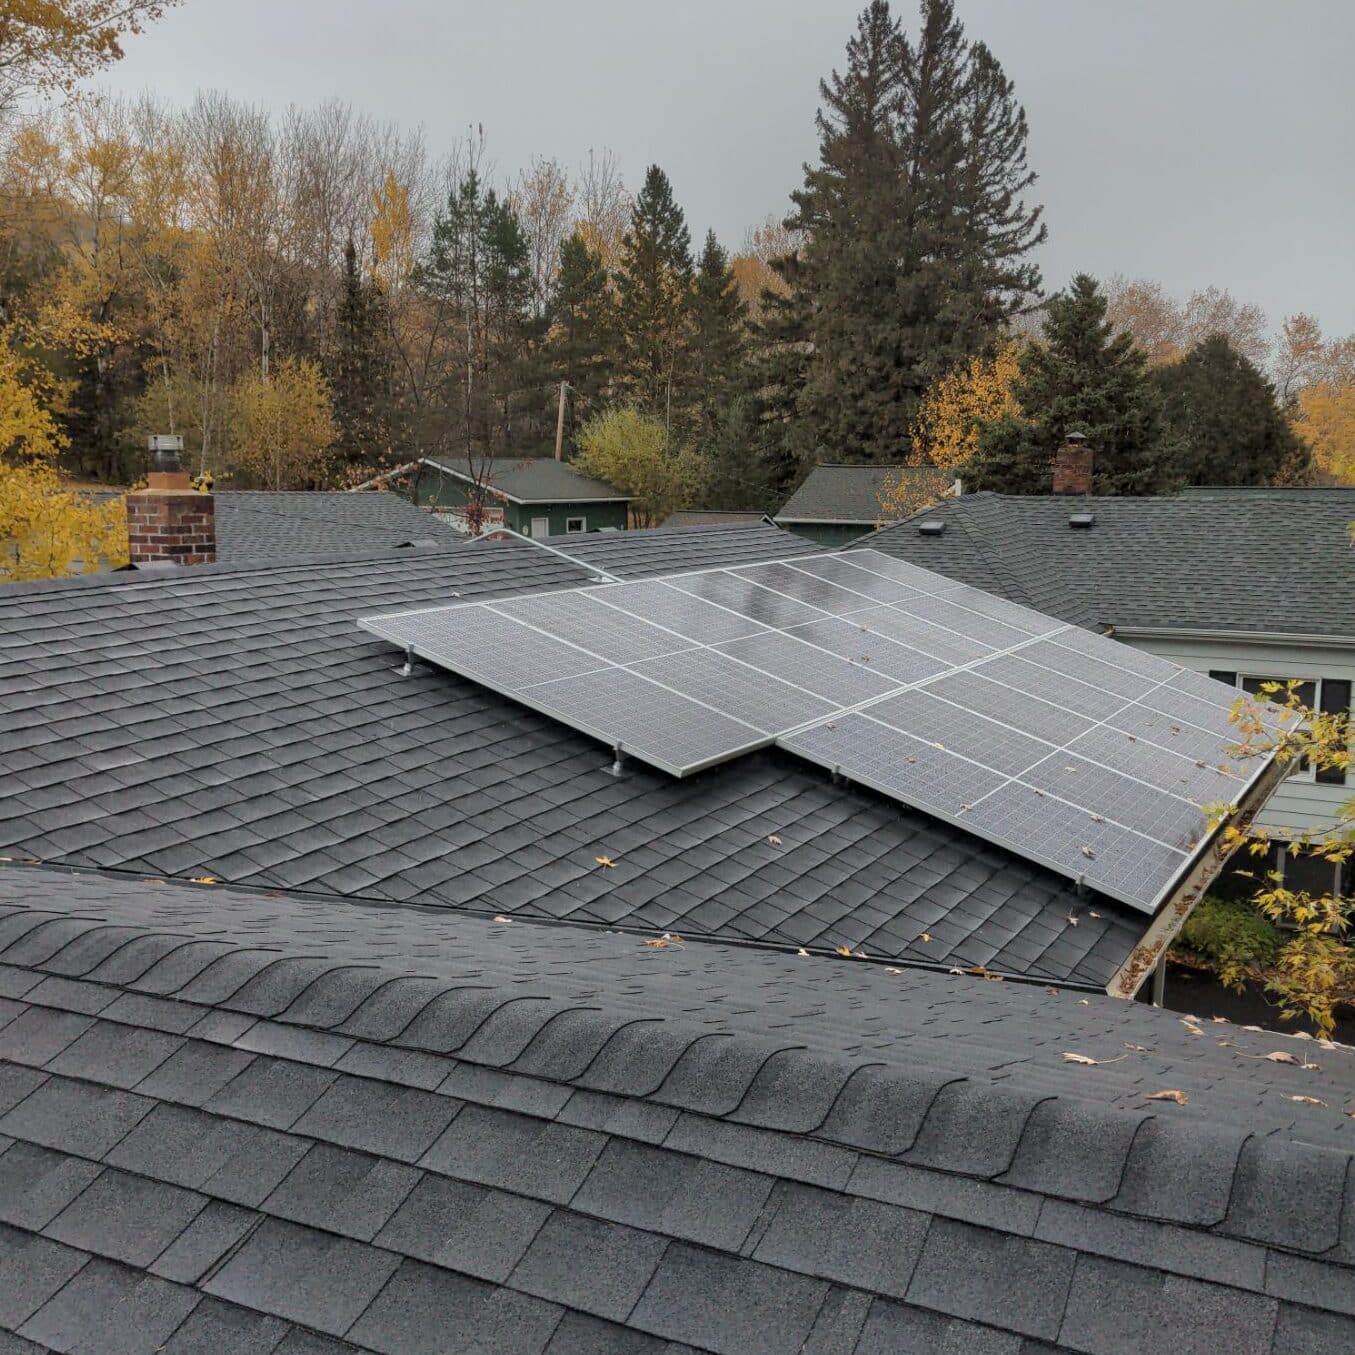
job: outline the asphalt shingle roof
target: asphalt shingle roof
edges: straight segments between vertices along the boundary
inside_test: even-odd
[[[397,654],[355,627],[359,616],[480,597],[580,586],[595,577],[559,554],[527,543],[479,541],[436,551],[257,568],[205,566],[154,577],[123,574],[10,586],[0,593],[0,855],[132,873],[213,878],[342,899],[366,898],[592,925],[670,931],[793,948],[851,948],[920,964],[971,966],[1103,987],[1140,939],[1143,921],[1109,900],[1080,897],[1071,881],[927,817],[832,779],[786,754],[760,753],[680,782],[636,764],[619,779],[600,745],[469,681],[420,664],[408,679],[396,675]],[[570,552],[624,576],[805,551],[806,542],[765,527],[602,534],[567,544]]]
[[[0,866],[0,1348],[104,1355],[490,1351],[516,1355],[892,1355],[906,1350],[1107,1355],[1171,1348],[1236,1355],[1323,1355],[1355,1344],[1354,1054],[1212,1023],[1195,1028],[1168,1012],[1047,987],[693,942],[656,948],[633,936],[358,902],[339,908],[295,895]],[[1313,1055],[1302,1067],[1264,1059],[1276,1047]],[[1146,1099],[1163,1088],[1182,1090],[1186,1104]]]
[[[881,496],[888,478],[902,475],[912,483],[939,495],[949,488],[953,479],[943,471],[927,468],[829,464],[816,466],[775,516],[778,523],[839,523],[874,526],[882,517]]]
[[[1239,490],[1196,496],[1146,498],[971,495],[943,501],[912,518],[858,542],[1078,624],[1314,635],[1355,639],[1355,554],[1347,528],[1355,515],[1345,495],[1259,493]],[[944,520],[947,529],[941,535],[923,535],[917,528],[922,518]],[[1069,515],[1081,511],[1093,511],[1096,523],[1091,528],[1070,528]]]
[[[623,494],[610,484],[585,475],[568,464],[548,457],[538,457],[513,460],[495,460],[484,481],[488,489],[520,502],[557,502],[628,501],[630,496]],[[429,459],[423,463],[435,471],[440,470],[463,479],[471,478],[453,462],[440,462]]]
[[[433,514],[392,492],[325,492],[222,491],[214,494],[218,561],[246,563],[316,555],[382,551],[420,541],[432,541],[445,546],[465,539]]]

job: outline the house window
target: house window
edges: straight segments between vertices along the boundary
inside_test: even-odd
[[[586,520],[583,516],[566,518],[566,534],[573,534],[582,533],[586,532]]]
[[[1349,711],[1351,704],[1351,681],[1343,679],[1323,678],[1298,678],[1297,699],[1310,709],[1333,714]],[[1291,778],[1308,782],[1327,785],[1346,785],[1346,772],[1338,768],[1329,768],[1315,772],[1305,757],[1290,773]],[[1235,676],[1236,685],[1255,697],[1259,696],[1263,685],[1273,682],[1280,683],[1282,690],[1274,694],[1273,699],[1282,704],[1287,698],[1287,692],[1283,690],[1291,679],[1240,674]],[[1220,678],[1223,674],[1210,674]]]

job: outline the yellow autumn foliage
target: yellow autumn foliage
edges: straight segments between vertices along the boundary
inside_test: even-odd
[[[65,576],[78,565],[86,574],[103,566],[127,563],[126,509],[121,499],[101,505],[64,487],[54,464],[66,441],[43,398],[43,387],[36,373],[15,348],[13,328],[0,330],[0,581],[22,581]]]
[[[1320,382],[1304,388],[1298,395],[1293,420],[1294,431],[1312,446],[1315,462],[1322,471],[1341,483],[1355,484],[1355,385]]]
[[[267,377],[256,370],[238,382],[232,403],[231,464],[253,486],[276,490],[312,488],[326,479],[329,468],[329,450],[337,436],[328,384],[318,364],[312,360],[288,358],[279,363]]]
[[[1021,412],[1012,391],[1018,374],[1016,342],[1004,343],[993,356],[977,356],[936,382],[923,398],[913,433],[915,463],[953,470],[967,462],[978,450],[978,437],[985,426],[1006,416]]]

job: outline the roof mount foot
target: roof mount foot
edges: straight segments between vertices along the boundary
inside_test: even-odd
[[[405,663],[395,670],[400,676],[405,677],[411,676],[413,672],[414,652],[411,646],[405,649]]]
[[[618,743],[614,748],[614,760],[608,771],[615,777],[619,777],[625,774],[625,755],[621,745]]]

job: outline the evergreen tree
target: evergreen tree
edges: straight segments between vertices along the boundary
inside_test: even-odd
[[[747,386],[746,362],[748,345],[747,309],[740,296],[727,253],[711,230],[707,234],[690,296],[690,327],[688,369],[683,401],[688,407],[691,432],[699,448],[711,447],[727,407]]]
[[[1183,446],[1182,473],[1188,484],[1224,484],[1267,485],[1303,466],[1309,458],[1307,448],[1296,435],[1278,405],[1273,386],[1249,360],[1233,348],[1225,336],[1215,335],[1198,344],[1181,361],[1154,369],[1153,380],[1162,394],[1167,424]]]
[[[573,398],[567,403],[567,438],[572,446],[575,423],[598,411],[606,403],[612,380],[612,363],[616,345],[616,309],[603,259],[578,229],[561,243],[559,263],[548,308],[549,328],[546,355],[551,381],[551,397],[558,395],[558,383],[565,380],[573,390]]]
[[[693,272],[688,229],[681,209],[676,204],[668,178],[658,166],[651,165],[633,207],[630,228],[624,235],[617,277],[619,336],[618,375],[624,388],[640,409],[659,419],[671,430],[674,409],[680,408],[678,388],[681,377],[681,364],[687,343],[688,295]]]
[[[922,0],[922,24],[916,46],[908,41],[884,0],[872,0],[848,46],[846,70],[821,84],[819,164],[808,167],[786,225],[805,234],[806,243],[793,262],[778,267],[793,295],[771,311],[767,338],[782,354],[770,364],[782,380],[800,379],[794,406],[802,456],[808,444],[839,459],[890,462],[905,456],[918,403],[931,381],[992,342],[1002,322],[1027,304],[1040,285],[1038,269],[1026,258],[1043,237],[1038,208],[1027,210],[1021,196],[1034,182],[1025,162],[1026,123],[1001,68],[986,47],[967,44],[950,0]]]
[[[429,436],[449,443],[449,452],[464,459],[474,480],[482,484],[496,455],[510,452],[520,455],[544,450],[543,376],[539,339],[542,326],[532,313],[533,282],[528,242],[511,204],[483,186],[473,169],[450,194],[447,207],[435,220],[430,251],[418,274],[420,285],[443,306],[443,322],[456,337],[455,355],[442,382],[440,409],[427,413],[437,424]]]
[[[1023,413],[1009,416],[989,426],[979,437],[979,450],[964,475],[978,489],[1017,494],[1051,493],[1053,457],[1069,432],[1084,432],[1094,453],[1094,492],[1102,494],[1155,494],[1171,490],[1180,483],[1180,446],[1163,421],[1161,400],[1146,368],[1146,359],[1128,334],[1116,334],[1106,320],[1107,301],[1093,278],[1084,274],[1076,276],[1068,293],[1050,299],[1042,341],[1029,343],[1020,353],[1013,393]]]
[[[720,511],[771,511],[775,497],[764,451],[765,431],[758,418],[754,398],[743,394],[723,407],[717,419],[706,453],[707,478],[701,501],[707,508]]]
[[[355,243],[350,235],[345,246],[343,292],[337,312],[337,331],[332,383],[333,404],[337,435],[335,450],[348,464],[380,465],[388,458],[390,447],[388,408],[389,366],[384,353],[381,298],[377,287],[361,275]]]

